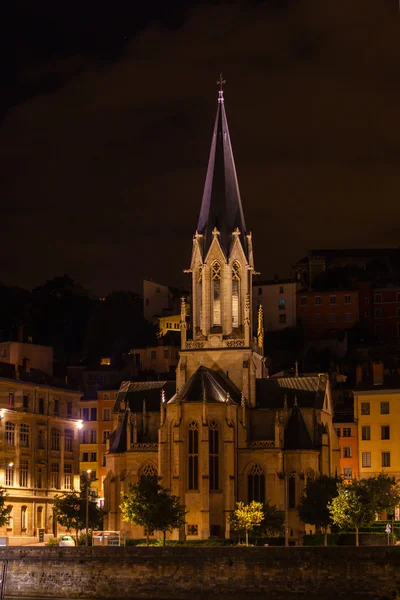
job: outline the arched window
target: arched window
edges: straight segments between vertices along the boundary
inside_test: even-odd
[[[255,464],[251,469],[248,475],[248,502],[255,501],[265,503],[265,475],[264,471],[260,465]]]
[[[203,267],[200,263],[199,267],[198,288],[198,326],[201,327],[202,325],[202,289],[203,271]]]
[[[22,506],[21,509],[21,530],[26,530],[27,528],[27,508],[26,506]]]
[[[151,463],[146,463],[141,469],[140,473],[140,477],[155,476],[157,476],[157,470],[153,464]]]
[[[36,524],[37,528],[42,528],[43,526],[43,507],[39,506],[38,508],[37,506],[37,515]]]
[[[188,490],[198,490],[198,461],[199,457],[198,452],[199,452],[198,445],[198,424],[194,421],[189,425],[188,448]]]
[[[239,263],[235,261],[232,267],[232,325],[235,329],[240,326],[240,282],[241,282],[240,275],[240,267]]]
[[[221,297],[220,293],[221,289],[221,265],[217,262],[213,262],[211,269],[211,288],[212,310],[212,326],[221,326]]]
[[[210,491],[214,491],[219,490],[219,432],[217,424],[213,420],[209,427],[209,471]]]

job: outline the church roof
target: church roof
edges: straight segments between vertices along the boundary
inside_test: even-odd
[[[136,382],[124,381],[121,385],[116,398],[115,404],[112,411],[117,413],[120,409],[120,401],[126,401],[126,408],[129,408],[131,412],[141,412],[143,409],[143,400],[146,400],[146,410],[149,412],[156,412],[160,411],[161,392],[164,391],[166,400],[170,399],[176,391],[176,385],[174,381],[156,381]]]
[[[295,400],[284,434],[284,450],[302,450],[313,449],[314,446],[309,433],[300,409],[296,401]]]
[[[222,377],[219,373],[201,365],[192,376],[188,380],[182,388],[173,397],[168,403],[173,404],[179,402],[201,402],[205,399],[206,402],[226,402],[229,394],[233,403],[240,403],[240,392],[235,388],[231,382]]]
[[[322,409],[324,404],[326,386],[328,381],[325,376],[302,376],[298,377],[286,377],[262,379],[256,380],[256,389],[257,407],[275,409],[283,408],[286,399],[287,404],[289,408],[294,405],[294,398],[297,398],[298,405],[302,408],[311,408]]]
[[[207,172],[199,219],[197,228],[197,232],[203,235],[202,245],[203,257],[205,257],[213,239],[212,233],[215,227],[220,232],[219,241],[224,252],[228,257],[232,241],[232,233],[238,228],[240,232],[240,240],[245,254],[248,259],[248,249],[246,235],[246,229],[233,154],[224,104],[223,92],[220,91]]]

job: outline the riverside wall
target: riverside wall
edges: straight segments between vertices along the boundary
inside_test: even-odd
[[[400,547],[340,547],[315,548],[293,547],[287,548],[203,547],[97,548],[22,547],[0,549],[0,569],[6,569],[4,599],[88,599],[103,600],[114,599],[189,600],[223,597],[238,599],[257,597],[280,599],[334,599],[385,600],[400,599]]]

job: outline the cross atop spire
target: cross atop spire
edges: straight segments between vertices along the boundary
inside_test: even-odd
[[[219,78],[216,83],[220,86],[219,92],[219,96],[218,101],[220,103],[224,101],[223,94],[223,86],[226,82],[225,78],[224,80],[222,74],[221,72]]]

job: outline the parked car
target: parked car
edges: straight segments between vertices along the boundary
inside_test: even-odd
[[[75,542],[73,538],[70,536],[64,536],[60,539],[59,544],[59,546],[69,547],[71,546],[75,546]]]

